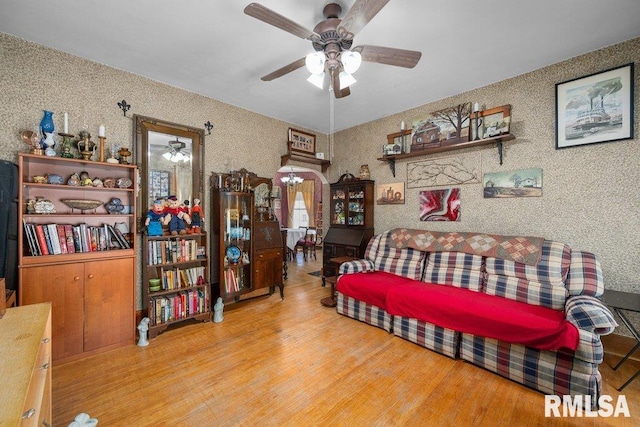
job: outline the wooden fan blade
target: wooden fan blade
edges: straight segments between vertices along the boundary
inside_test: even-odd
[[[301,38],[317,42],[321,42],[320,36],[316,33],[279,14],[257,3],[250,3],[244,10],[245,14],[281,29]]]
[[[417,64],[421,57],[421,52],[401,49],[367,45],[354,47],[352,50],[361,53],[363,61],[374,62],[389,65],[408,68],[413,68]]]
[[[340,88],[339,71],[335,71],[331,73],[331,82],[334,94],[337,100],[338,99],[350,95],[350,91],[349,87],[342,89]]]
[[[350,40],[371,21],[376,14],[387,4],[389,0],[356,0],[356,1],[341,21],[336,30],[341,38],[344,40]]]
[[[270,81],[296,70],[304,66],[305,64],[305,57],[297,60],[269,74],[262,77],[261,80],[266,81]]]

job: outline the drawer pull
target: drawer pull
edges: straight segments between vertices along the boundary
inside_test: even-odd
[[[43,369],[49,369],[50,365],[51,364],[47,362],[47,363],[44,364],[40,367]]]
[[[42,341],[43,344],[46,344],[50,342],[51,340],[48,336],[46,339],[45,337]]]
[[[34,408],[32,408],[27,411],[25,411],[22,415],[22,419],[28,419],[35,415],[36,411]]]

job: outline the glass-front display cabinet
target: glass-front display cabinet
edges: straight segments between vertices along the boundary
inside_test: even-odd
[[[338,181],[330,186],[331,210],[331,226],[360,227],[373,227],[373,201],[374,195],[373,191],[374,182],[369,180],[361,180],[356,178],[350,174],[343,174]]]
[[[249,181],[231,172],[230,174],[213,174],[211,190],[211,218],[212,223],[211,242],[212,255],[211,270],[212,284],[214,300],[221,296],[224,301],[239,300],[240,296],[252,290],[251,265],[254,216],[254,196],[250,189]]]

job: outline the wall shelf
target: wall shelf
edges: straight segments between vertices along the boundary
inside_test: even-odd
[[[281,156],[281,166],[285,166],[291,161],[296,161],[306,163],[316,164],[321,166],[322,173],[325,173],[328,168],[331,164],[329,160],[314,158],[316,157],[307,156],[295,153],[289,153]]]
[[[393,175],[395,178],[395,164],[396,160],[400,160],[454,150],[479,146],[495,143],[499,153],[500,165],[503,165],[503,142],[509,141],[515,139],[514,134],[506,134],[479,140],[474,140],[447,146],[428,149],[407,153],[395,154],[380,157],[376,160],[387,161],[391,169]]]

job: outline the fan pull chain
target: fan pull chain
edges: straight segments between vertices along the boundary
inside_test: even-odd
[[[329,158],[331,162],[333,162],[334,150],[334,107],[335,97],[333,93],[333,88],[331,84],[328,91],[329,95],[329,112],[330,116],[329,118],[330,122],[329,137]]]

